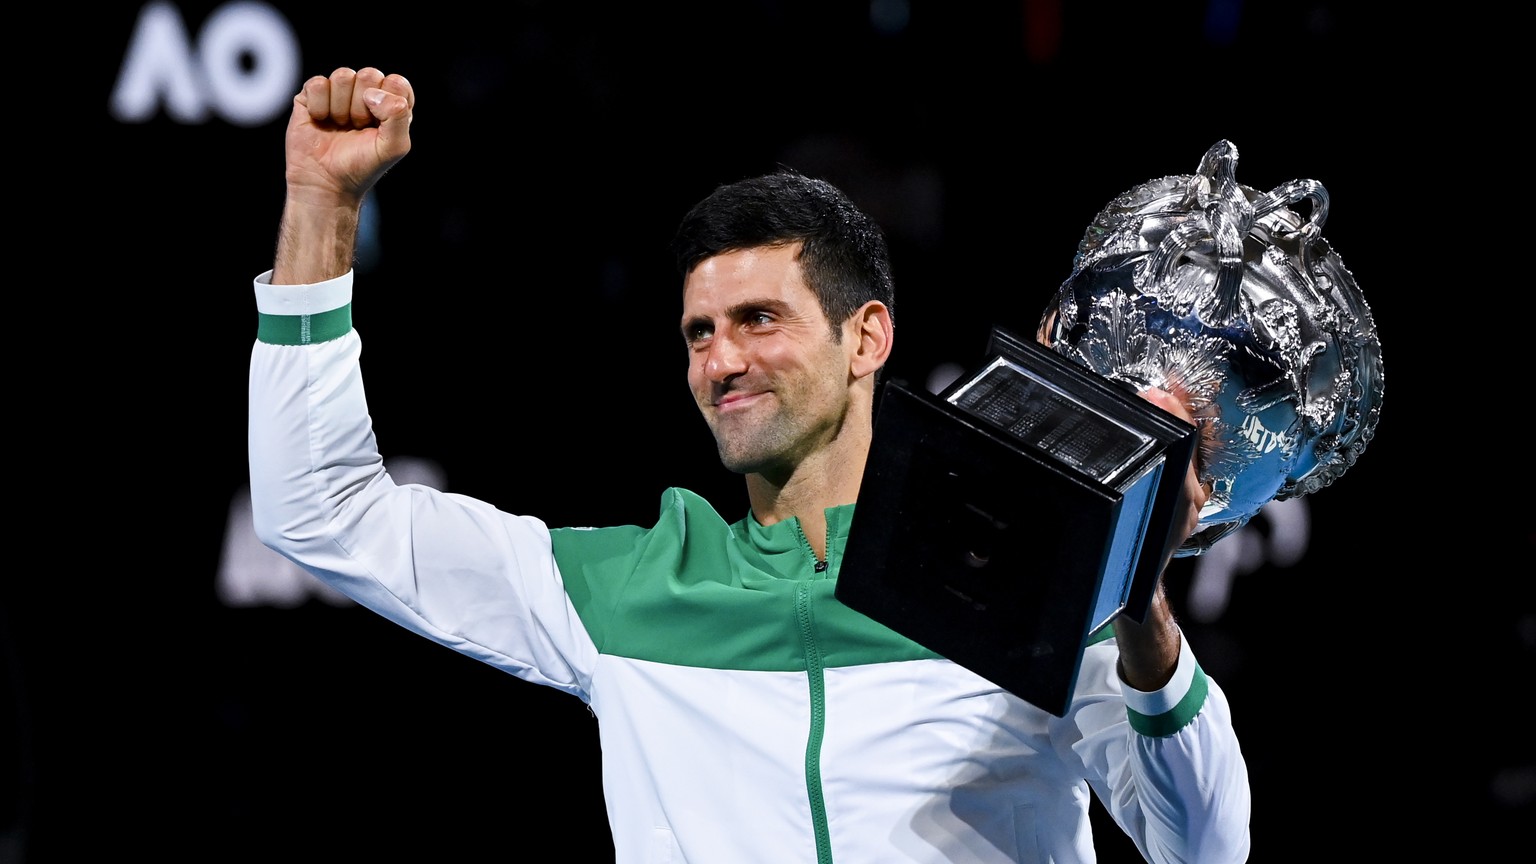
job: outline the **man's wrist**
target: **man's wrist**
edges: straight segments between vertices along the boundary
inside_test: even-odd
[[[351,269],[354,258],[356,237],[360,218],[360,206],[339,202],[320,205],[291,197],[285,204],[274,263],[272,284],[315,284],[339,277]]]

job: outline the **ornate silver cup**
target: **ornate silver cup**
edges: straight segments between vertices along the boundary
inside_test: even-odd
[[[1263,193],[1235,182],[1237,149],[1224,139],[1207,150],[1195,174],[1170,176],[1146,182],[1117,197],[1100,211],[1081,239],[1070,274],[1042,315],[1036,339],[1057,353],[1139,390],[1155,386],[1184,396],[1200,429],[1199,473],[1213,488],[1194,535],[1174,553],[1176,557],[1198,555],[1246,523],[1269,501],[1303,496],[1332,483],[1353,464],[1376,432],[1383,390],[1381,350],[1373,319],[1353,277],[1321,235],[1330,202],[1325,188],[1313,180],[1294,180]],[[1304,199],[1311,204],[1306,219],[1289,208]]]

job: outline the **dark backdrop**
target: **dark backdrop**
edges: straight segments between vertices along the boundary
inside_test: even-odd
[[[595,721],[582,704],[431,645],[323,592],[249,545],[245,496],[245,367],[256,324],[250,278],[269,267],[281,202],[284,108],[303,77],[350,64],[406,73],[418,91],[412,153],[380,184],[370,205],[355,312],[382,450],[446,487],[560,524],[649,523],[665,486],[691,486],[728,513],[745,505],[740,479],[722,471],[686,392],[667,237],[682,211],[717,184],[787,164],[835,181],[888,226],[898,287],[899,341],[891,373],[913,381],[979,356],[993,324],[1030,331],[1094,213],[1117,194],[1153,177],[1189,172],[1220,138],[1239,146],[1238,181],[1264,190],[1298,177],[1321,181],[1333,199],[1324,234],[1360,283],[1380,330],[1387,387],[1378,435],[1346,477],[1278,517],[1256,519],[1207,572],[1183,560],[1169,576],[1197,654],[1229,692],[1253,776],[1255,863],[1456,851],[1472,861],[1516,838],[1536,796],[1536,759],[1523,704],[1536,670],[1536,611],[1527,563],[1533,539],[1520,489],[1519,419],[1472,394],[1520,391],[1519,327],[1531,307],[1478,242],[1515,156],[1502,134],[1500,81],[1474,71],[1501,23],[1457,9],[1412,16],[1343,2],[957,3],[759,1],[730,4],[511,3],[314,11],[309,4],[130,3],[90,14],[88,40],[60,43],[68,68],[26,98],[48,121],[28,129],[52,159],[13,162],[22,174],[53,166],[81,180],[58,219],[24,229],[68,248],[33,288],[44,300],[15,378],[53,396],[15,408],[29,420],[16,462],[35,484],[0,620],[7,659],[5,861],[97,861],[94,849],[200,862],[332,853],[350,860],[609,860]],[[287,44],[294,50],[275,115],[251,94]],[[136,109],[118,101],[133,58],[160,89]],[[1123,838],[1104,833],[1102,861],[1133,861]]]

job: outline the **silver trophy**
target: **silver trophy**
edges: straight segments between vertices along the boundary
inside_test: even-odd
[[[1139,390],[1153,386],[1183,395],[1201,433],[1198,458],[1201,479],[1213,489],[1194,535],[1174,551],[1176,557],[1199,555],[1249,521],[1267,502],[1303,496],[1331,484],[1353,464],[1376,432],[1383,390],[1381,350],[1372,316],[1353,277],[1321,235],[1330,199],[1319,182],[1297,179],[1262,193],[1235,181],[1237,149],[1222,140],[1206,151],[1195,174],[1163,177],[1137,186],[1106,205],[1086,230],[1074,258],[1073,271],[1043,313],[1036,339],[1058,354]],[[1311,206],[1305,218],[1290,208],[1304,200]]]
[[[1080,242],[1070,277],[1058,288],[1031,339],[994,327],[983,361],[938,394],[889,378],[880,390],[875,433],[835,590],[847,605],[1060,717],[1073,694],[1085,643],[1121,615],[1144,621],[1166,558],[1199,555],[1249,521],[1267,502],[1306,494],[1331,483],[1354,463],[1375,432],[1382,393],[1381,358],[1374,323],[1353,279],[1320,235],[1329,199],[1319,183],[1297,180],[1263,194],[1235,182],[1236,148],[1224,140],[1208,150],[1195,175],[1165,177],[1138,186],[1102,208]],[[1189,504],[1184,479],[1192,463],[1212,489],[1194,534],[1185,541],[1179,516]],[[1187,424],[1136,394],[1152,386],[1183,396],[1196,421]],[[1289,208],[1310,201],[1308,219]]]

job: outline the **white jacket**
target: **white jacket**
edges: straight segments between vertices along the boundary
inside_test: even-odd
[[[463,496],[392,481],[376,448],[358,360],[361,342],[350,324],[351,275],[312,286],[270,286],[264,273],[255,284],[261,321],[250,367],[250,468],[255,527],[262,541],[368,608],[413,631],[530,682],[560,689],[588,703],[599,721],[605,797],[619,864],[862,864],[998,862],[1093,863],[1089,794],[1097,796],[1150,862],[1240,862],[1248,858],[1250,795],[1246,768],[1221,688],[1201,671],[1186,642],[1174,680],[1156,693],[1131,691],[1118,679],[1113,633],[1086,647],[1071,704],[1062,718],[1040,709],[840,604],[832,594],[854,505],[830,509],[828,565],[820,571],[795,520],[764,527],[749,514],[731,523],[686,489],[667,490],[654,525],[556,529]]]

